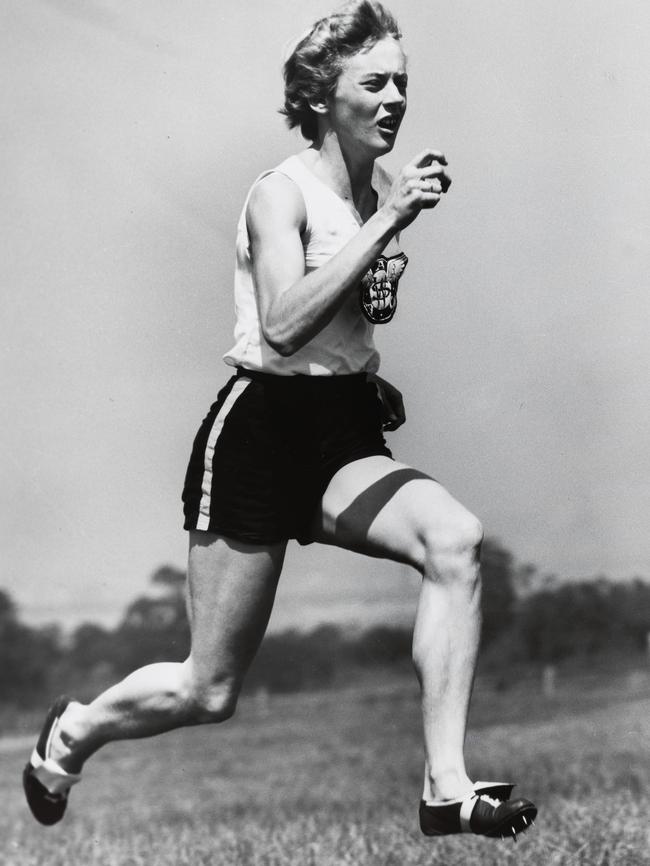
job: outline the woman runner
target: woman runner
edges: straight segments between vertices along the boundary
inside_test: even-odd
[[[220,392],[196,437],[183,492],[185,527],[189,532],[188,607],[192,637],[190,655],[184,663],[156,663],[136,671],[86,705],[62,696],[53,704],[24,773],[25,793],[34,816],[45,825],[62,819],[72,785],[80,781],[83,763],[107,742],[155,735],[178,727],[223,721],[233,714],[243,680],[268,624],[288,539],[325,543],[411,565],[423,575],[413,637],[413,659],[421,687],[425,753],[424,785],[419,813],[420,829],[428,836],[465,832],[489,836],[514,836],[528,827],[537,811],[527,799],[511,799],[512,784],[473,782],[464,765],[463,744],[480,631],[479,522],[437,482],[393,459],[381,429],[394,429],[405,420],[399,392],[376,375],[380,361],[373,342],[373,326],[390,322],[397,313],[398,284],[407,262],[400,245],[400,231],[438,205],[451,183],[444,154],[427,146],[392,179],[375,161],[392,150],[406,109],[407,70],[397,22],[376,0],[356,0],[316,23],[298,43],[285,63],[285,114],[290,127],[299,126],[309,146],[256,179],[246,200],[237,230],[235,345],[224,357],[235,373]]]

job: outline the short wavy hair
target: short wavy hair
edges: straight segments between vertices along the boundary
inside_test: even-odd
[[[344,60],[357,53],[372,47],[375,43],[386,37],[401,38],[401,33],[394,17],[376,0],[351,0],[334,13],[316,22],[298,42],[284,64],[285,97],[284,105],[279,112],[285,116],[289,128],[299,127],[304,138],[314,142],[318,135],[317,115],[310,106],[310,101],[325,100],[334,93]]]

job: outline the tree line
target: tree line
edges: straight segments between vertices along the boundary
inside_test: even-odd
[[[517,663],[524,665],[557,663],[567,659],[590,659],[612,653],[629,655],[647,653],[650,628],[650,584],[639,578],[617,583],[602,577],[580,582],[541,578],[533,567],[517,565],[512,554],[497,541],[487,539],[482,550],[483,596],[482,656],[492,668]],[[187,656],[190,638],[184,598],[184,572],[165,565],[151,575],[151,591],[130,603],[117,627],[110,629],[94,623],[84,623],[68,635],[55,625],[35,629],[23,623],[9,593],[0,589],[0,704],[20,706],[42,703],[43,695],[69,690],[82,700],[139,666],[158,661],[180,661]],[[285,692],[326,687],[369,668],[408,668],[411,646],[411,629],[384,623],[356,631],[333,625],[322,625],[308,633],[292,630],[267,635],[247,677],[247,689]]]

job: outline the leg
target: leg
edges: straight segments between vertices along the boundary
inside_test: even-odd
[[[411,564],[422,573],[423,579],[413,635],[413,659],[421,686],[426,763],[424,800],[455,798],[473,787],[465,768],[463,752],[466,723],[476,661],[480,628],[480,591],[478,555],[482,532],[479,522],[439,484],[426,476],[384,457],[371,457],[346,465],[335,475],[326,491],[313,530],[313,540]]]
[[[71,703],[60,719],[59,734],[52,743],[51,756],[67,772],[79,772],[84,761],[100,747],[113,740],[147,737],[182,726],[222,721],[232,716],[244,676],[264,634],[272,608],[286,545],[282,543],[268,546],[247,545],[209,533],[196,531],[191,533],[188,572],[188,605],[192,635],[191,653],[184,663],[158,663],[139,669],[86,705]]]

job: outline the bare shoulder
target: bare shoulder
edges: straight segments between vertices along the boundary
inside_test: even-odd
[[[295,182],[286,175],[278,171],[273,171],[263,177],[255,183],[249,197],[246,213],[247,227],[252,236],[274,229],[297,228],[302,231],[306,223],[306,210],[303,196]]]

